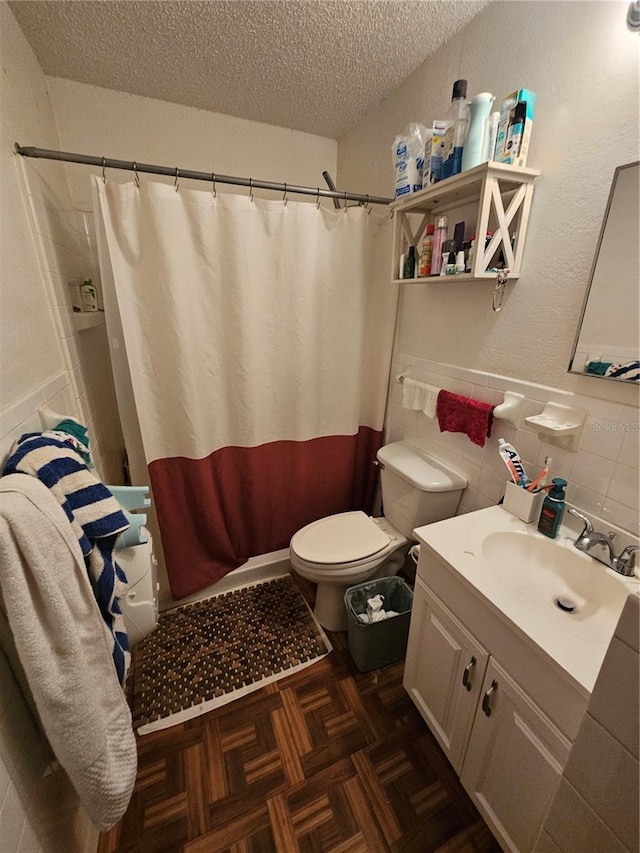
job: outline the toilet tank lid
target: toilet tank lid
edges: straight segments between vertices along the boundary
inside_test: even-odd
[[[385,466],[420,490],[435,492],[454,491],[464,489],[467,485],[466,478],[440,461],[426,454],[410,443],[405,441],[398,441],[379,448],[377,455],[378,460]]]

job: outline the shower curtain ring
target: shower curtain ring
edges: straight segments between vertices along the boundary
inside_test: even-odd
[[[250,201],[252,202],[254,201],[253,190],[252,179],[250,176],[249,181],[249,189]]]
[[[284,189],[283,200],[285,207],[287,204],[287,185],[285,181],[284,185]]]
[[[365,207],[367,208],[367,211],[368,215],[370,215],[372,210],[372,209],[370,201],[370,196],[368,193],[366,197],[367,199]]]
[[[137,165],[135,161],[134,161],[132,165],[134,174],[134,178],[137,189],[138,188],[140,187],[140,180],[137,171]]]
[[[216,198],[217,196],[216,183],[216,179],[215,172],[212,172],[212,189],[213,197]]]
[[[344,194],[344,206],[345,212],[348,208],[347,195],[347,191],[345,189]]]
[[[317,191],[316,204],[316,208],[319,209],[320,205],[320,191],[318,186]]]
[[[175,174],[174,187],[176,192],[178,191],[179,185],[178,179],[179,177],[179,170],[177,166],[175,169]]]
[[[105,173],[106,165],[106,161],[105,157],[102,157],[102,177],[103,183],[106,183],[106,171]]]

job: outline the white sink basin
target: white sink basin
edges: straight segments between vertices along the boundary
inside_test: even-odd
[[[526,532],[503,532],[490,533],[482,543],[483,552],[490,565],[496,580],[535,611],[540,619],[553,620],[555,627],[582,640],[598,637],[604,631],[612,634],[629,591],[628,586],[603,566],[574,548],[560,547],[553,541],[543,537],[537,538]]]
[[[556,540],[549,539],[538,532],[535,525],[526,525],[498,505],[420,528],[415,532],[420,542],[441,557],[460,578],[514,626],[588,690],[591,691],[628,593],[639,593],[639,579],[622,577],[574,547],[575,534],[564,528]]]

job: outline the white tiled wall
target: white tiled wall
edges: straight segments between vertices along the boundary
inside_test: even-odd
[[[627,601],[604,661],[585,716],[536,846],[535,853],[583,853],[586,849],[592,853],[636,853],[640,847],[639,824],[639,789],[638,731],[640,686],[639,673],[640,599],[632,594]]]
[[[503,495],[508,473],[497,451],[496,438],[503,437],[514,445],[523,459],[530,476],[537,474],[543,466],[545,457],[552,456],[551,476],[568,480],[567,496],[569,501],[589,514],[596,516],[635,535],[639,534],[639,414],[636,408],[543,386],[396,353],[391,373],[386,428],[386,441],[407,440],[448,463],[467,477],[469,484],[462,497],[459,514],[496,504]],[[503,400],[505,390],[512,390],[525,396],[517,428],[499,420],[494,420],[492,435],[484,448],[477,447],[463,434],[439,432],[437,420],[428,418],[421,412],[404,409],[402,405],[402,387],[396,377],[402,373],[444,389],[488,403],[498,404]],[[535,429],[524,421],[525,417],[540,413],[547,402],[557,402],[586,412],[585,424],[576,450],[572,451],[541,440]]]
[[[108,483],[122,483],[122,463],[124,446],[115,397],[105,325],[79,332],[74,325],[75,316],[72,308],[74,293],[83,278],[90,277],[99,286],[99,271],[90,213],[72,210],[70,199],[65,210],[58,191],[54,192],[46,180],[46,169],[39,163],[37,169],[27,160],[21,159],[25,199],[39,254],[39,263],[47,288],[51,312],[68,372],[73,402],[72,408],[61,412],[65,414],[75,414],[88,426],[93,462],[101,478]]]

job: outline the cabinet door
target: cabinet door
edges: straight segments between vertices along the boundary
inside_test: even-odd
[[[427,587],[417,578],[415,587],[404,679],[404,686],[446,754],[453,767],[460,773],[487,662],[488,654],[484,649],[440,601],[428,591]]]
[[[488,665],[482,689],[482,697],[476,713],[461,776],[461,781],[505,850],[526,853],[532,849],[548,807],[558,784],[569,753],[570,743],[492,657]]]

